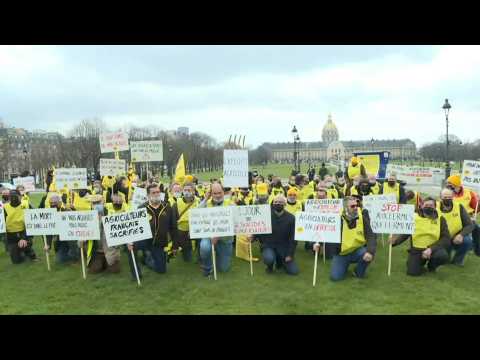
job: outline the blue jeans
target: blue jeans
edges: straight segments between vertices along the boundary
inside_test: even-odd
[[[233,250],[233,239],[220,239],[215,246],[216,263],[216,267],[219,272],[225,272],[229,271],[231,265],[231,261]],[[200,242],[200,259],[204,270],[204,274],[206,275],[211,273],[213,268],[211,239],[202,239]]]
[[[143,251],[145,260],[145,265],[149,268],[158,273],[166,273],[167,269],[167,253],[165,252],[163,247],[152,245],[152,238],[147,240],[141,241],[134,243],[134,249],[133,251],[138,272],[140,279],[142,276],[141,264],[138,260],[137,252],[139,250]],[[135,269],[133,264],[132,255],[129,251],[128,254],[128,258],[130,270],[132,278],[136,279]]]
[[[331,281],[339,281],[344,279],[348,270],[349,266],[353,263],[358,263],[354,271],[357,277],[361,278],[365,277],[366,272],[367,268],[370,263],[363,260],[363,257],[366,252],[366,247],[362,247],[347,255],[335,255],[333,258],[331,270]]]
[[[73,241],[62,241],[56,240],[54,247],[56,255],[56,262],[61,263],[59,264],[64,264],[71,261],[76,261],[80,259],[80,251],[78,247],[77,242]]]
[[[472,249],[473,245],[473,239],[471,234],[464,236],[463,241],[463,243],[457,245],[452,243],[451,244],[447,251],[450,257],[451,255],[452,250],[456,250],[452,260],[452,263],[459,265],[463,265],[464,259],[467,253]]]
[[[289,262],[287,264],[284,260],[286,256],[285,251],[277,249],[271,248],[262,248],[262,255],[264,263],[268,268],[273,270],[274,263],[277,269],[284,268],[288,275],[296,275],[299,273],[299,269],[297,265],[293,259]]]

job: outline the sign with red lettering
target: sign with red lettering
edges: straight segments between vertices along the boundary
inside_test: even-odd
[[[91,211],[79,211],[57,212],[57,229],[59,233],[61,241],[77,241],[100,240],[100,233],[98,212],[95,210]]]
[[[295,241],[321,242],[324,243],[341,243],[341,215],[336,212],[327,213],[311,212],[310,213],[304,212],[298,212],[295,216]]]
[[[121,131],[117,131],[119,132],[115,132],[105,133],[101,134],[99,138],[100,143],[101,153],[107,153],[121,151],[129,150],[128,135]]]
[[[253,205],[251,206],[242,206],[234,207],[234,228],[235,234],[272,234],[271,215],[271,207],[268,205]]]
[[[415,205],[393,204],[384,204],[377,207],[370,212],[370,224],[373,232],[380,234],[413,234],[415,231]]]

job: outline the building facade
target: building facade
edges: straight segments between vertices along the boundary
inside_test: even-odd
[[[417,157],[416,143],[409,139],[387,140],[345,141],[340,141],[339,131],[333,120],[330,114],[327,121],[322,131],[322,142],[300,142],[297,146],[299,153],[299,158],[301,162],[313,162],[339,160],[347,160],[351,158],[354,152],[373,151],[386,151],[390,152],[391,159],[413,159]],[[263,146],[269,150],[271,154],[271,160],[280,163],[293,162],[294,157],[294,144],[290,142],[288,143],[264,143]]]

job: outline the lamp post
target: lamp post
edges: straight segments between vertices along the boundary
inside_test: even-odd
[[[372,137],[371,141],[372,153],[374,150],[374,145],[375,141]]]
[[[294,149],[293,155],[294,167],[294,171],[297,171],[298,150],[297,147],[298,129],[297,131],[296,126],[294,126],[292,130]]]
[[[26,145],[24,145],[23,153],[24,155],[24,161],[25,171],[29,171],[29,166],[28,168],[27,161],[28,151]]]
[[[446,155],[445,160],[446,164],[445,171],[445,179],[448,179],[449,176],[451,171],[449,157],[449,122],[448,118],[450,109],[451,109],[451,105],[449,104],[448,99],[445,99],[445,102],[442,108],[444,109],[446,121]]]

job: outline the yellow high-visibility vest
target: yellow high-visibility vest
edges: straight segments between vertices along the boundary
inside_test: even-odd
[[[415,213],[415,232],[412,237],[412,245],[414,248],[423,249],[429,248],[432,245],[439,241],[441,230],[441,217],[434,219],[423,217]]]
[[[347,255],[353,252],[367,243],[364,233],[363,216],[362,211],[358,211],[358,217],[355,228],[350,229],[347,224],[342,217],[343,224],[342,229],[342,237],[341,250],[340,255]]]

